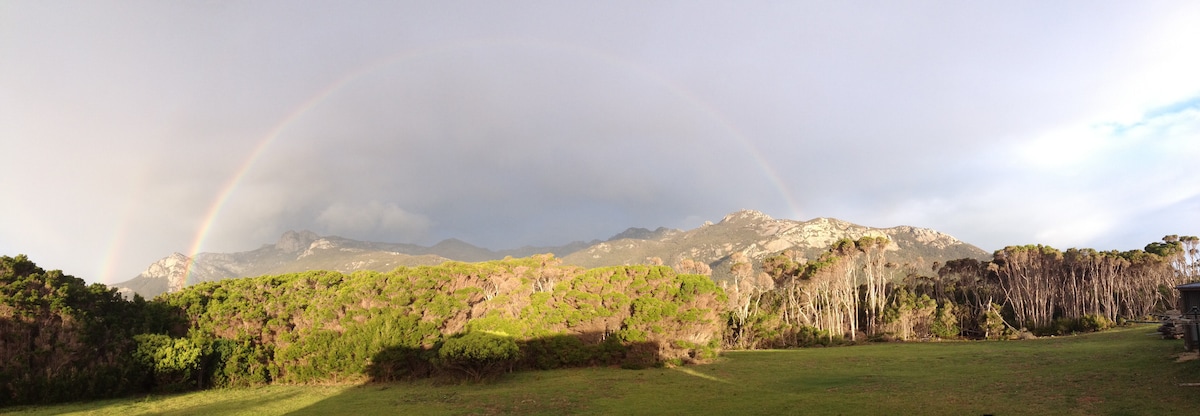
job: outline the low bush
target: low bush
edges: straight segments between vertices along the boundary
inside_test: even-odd
[[[509,369],[519,355],[519,348],[517,342],[510,337],[480,331],[463,334],[446,339],[437,351],[438,363],[446,368],[458,371],[475,381],[479,381],[486,377],[495,375]]]

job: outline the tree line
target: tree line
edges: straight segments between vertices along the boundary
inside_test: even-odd
[[[1126,319],[1143,318],[1154,312],[1172,309],[1177,298],[1174,286],[1198,280],[1198,237],[1169,235],[1142,250],[1102,251],[1074,248],[1063,251],[1044,245],[1011,246],[995,251],[990,261],[966,258],[925,266],[909,264],[899,265],[885,262],[883,254],[890,242],[885,238],[840,239],[815,260],[808,260],[789,250],[764,259],[756,273],[744,256],[733,255],[732,279],[721,283],[729,298],[725,348],[773,348],[854,342],[863,340],[949,338],[1003,338],[1026,334],[1047,335],[1100,330]]]
[[[962,259],[928,265],[887,263],[884,254],[894,243],[879,237],[839,240],[814,260],[788,250],[758,261],[734,252],[729,281],[713,282],[709,265],[684,259],[674,269],[651,259],[650,264],[586,269],[565,265],[550,255],[477,263],[448,262],[438,266],[404,267],[386,273],[318,271],[207,282],[150,300],[122,298],[114,289],[36,266],[25,255],[0,259],[0,405],[109,397],[148,392],[265,384],[382,381],[424,377],[483,378],[506,371],[610,364],[630,368],[706,361],[723,349],[779,348],[875,341],[944,338],[1000,338],[1091,331],[1174,307],[1174,286],[1197,279],[1197,237],[1171,235],[1140,250],[1103,252],[1089,249],[1058,250],[1044,245],[1012,246],[994,252],[992,260]]]

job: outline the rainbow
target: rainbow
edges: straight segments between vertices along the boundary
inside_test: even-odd
[[[116,283],[111,280],[115,272],[116,260],[121,257],[121,252],[124,246],[128,231],[128,226],[130,214],[128,209],[126,209],[117,225],[113,228],[112,237],[107,246],[108,248],[100,266],[100,283],[109,284]]]
[[[440,44],[386,57],[348,72],[323,88],[298,105],[270,129],[257,143],[241,164],[225,182],[208,208],[191,243],[187,256],[194,259],[198,255],[215,223],[219,218],[223,207],[262,155],[292,124],[343,88],[364,76],[394,64],[442,53],[484,48],[511,47],[531,48],[570,54],[606,64],[632,72],[665,87],[673,94],[685,100],[712,120],[716,122],[747,151],[765,176],[778,191],[794,218],[799,214],[798,205],[778,173],[749,138],[722,114],[687,88],[638,62],[605,52],[577,45],[529,38],[460,41]],[[191,278],[191,262],[183,274],[185,283]]]

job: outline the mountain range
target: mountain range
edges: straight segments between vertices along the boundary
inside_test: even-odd
[[[757,268],[762,259],[788,250],[805,259],[815,259],[840,238],[887,237],[890,241],[884,253],[888,262],[924,270],[934,263],[963,258],[990,259],[990,254],[979,248],[932,229],[905,226],[874,228],[830,218],[818,218],[806,221],[775,219],[757,211],[745,210],[729,214],[716,224],[710,222],[691,230],[630,228],[605,240],[578,241],[560,246],[522,248],[494,251],[456,239],[448,239],[428,247],[410,244],[359,241],[335,236],[320,236],[310,231],[287,231],[273,244],[265,244],[255,250],[232,253],[199,253],[193,258],[174,253],[154,263],[133,279],[113,285],[127,296],[137,293],[147,298],[179,290],[186,285],[229,278],[288,273],[310,270],[334,270],[344,272],[360,270],[389,271],[401,266],[435,265],[448,261],[474,262],[547,253],[553,254],[567,264],[589,268],[624,264],[664,264],[677,267],[688,262],[705,264],[710,270],[714,280],[728,279],[734,253],[743,253]]]

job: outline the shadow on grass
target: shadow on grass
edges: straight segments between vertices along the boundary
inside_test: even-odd
[[[73,414],[124,415],[140,415],[144,414],[167,415],[278,414],[286,409],[298,407],[294,402],[307,392],[301,389],[281,390],[277,388],[263,387],[225,390],[215,390],[168,394],[156,394],[134,397],[41,405],[25,405],[9,407],[0,407],[0,414],[45,415]]]
[[[479,397],[463,398],[454,386],[479,384],[513,393],[503,386],[513,372],[596,366],[618,366],[629,369],[642,369],[660,366],[664,359],[660,345],[655,342],[622,343],[602,333],[581,333],[556,335],[517,341],[520,353],[516,359],[490,363],[487,376],[479,381],[439,360],[436,348],[391,347],[375,353],[366,371],[368,382],[317,402],[288,414],[331,414],[417,412],[424,414],[457,413],[472,409],[490,413],[520,410],[548,411],[552,409],[527,408],[533,400],[525,393],[495,397],[480,402]],[[383,391],[395,392],[379,394]]]
[[[198,415],[245,414],[262,413],[254,409],[271,408],[274,404],[293,400],[302,393],[298,391],[257,394],[239,400],[225,400],[213,403],[198,404],[181,408],[159,414]]]

